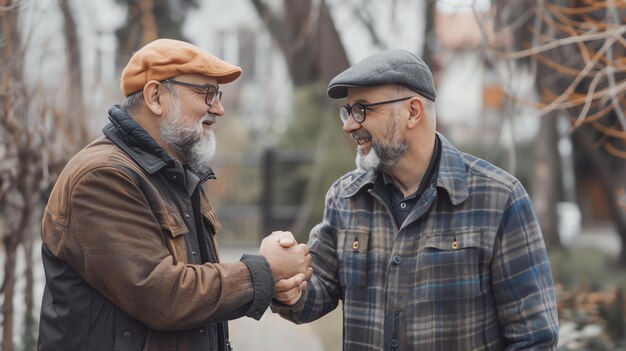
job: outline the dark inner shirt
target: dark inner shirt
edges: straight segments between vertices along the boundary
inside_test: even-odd
[[[440,155],[440,142],[438,137],[436,135],[433,153],[427,169],[416,192],[406,197],[396,185],[392,177],[382,172],[382,177],[379,174],[379,180],[382,178],[388,194],[388,204],[398,228],[400,228],[423,193],[430,185],[435,183],[437,179],[437,172],[439,167]]]

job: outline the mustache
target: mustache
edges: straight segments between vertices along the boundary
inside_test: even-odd
[[[211,123],[215,123],[217,120],[217,115],[212,114],[208,113],[202,117],[201,123],[205,123],[206,122]]]
[[[354,140],[365,138],[371,138],[371,134],[368,132],[364,130],[358,130],[356,131],[351,133],[351,138]]]

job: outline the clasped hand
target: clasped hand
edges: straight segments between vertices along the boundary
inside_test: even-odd
[[[312,259],[307,244],[298,244],[291,232],[275,231],[264,239],[261,244],[259,251],[261,255],[265,256],[271,267],[275,282],[275,289],[274,298],[281,303],[289,305],[293,305],[300,299],[302,292],[306,288],[307,282],[313,274],[313,270],[311,266]]]

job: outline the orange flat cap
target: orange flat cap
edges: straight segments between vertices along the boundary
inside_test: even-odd
[[[146,45],[133,54],[130,60],[122,72],[120,88],[125,97],[142,89],[150,79],[159,81],[183,74],[199,74],[212,77],[216,77],[219,84],[229,83],[237,79],[242,73],[241,68],[228,63],[187,42],[169,39],[158,39]]]

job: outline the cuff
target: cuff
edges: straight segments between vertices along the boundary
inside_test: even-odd
[[[250,271],[252,277],[254,292],[254,298],[250,307],[245,316],[259,320],[269,305],[272,299],[274,291],[274,278],[269,263],[265,257],[258,255],[252,255],[244,254],[240,260],[242,262],[247,266]]]
[[[299,300],[293,305],[287,305],[282,303],[275,299],[272,299],[270,307],[272,312],[281,314],[288,313],[294,311],[300,310],[303,306],[307,296],[308,288],[309,283],[306,288],[302,293]]]

